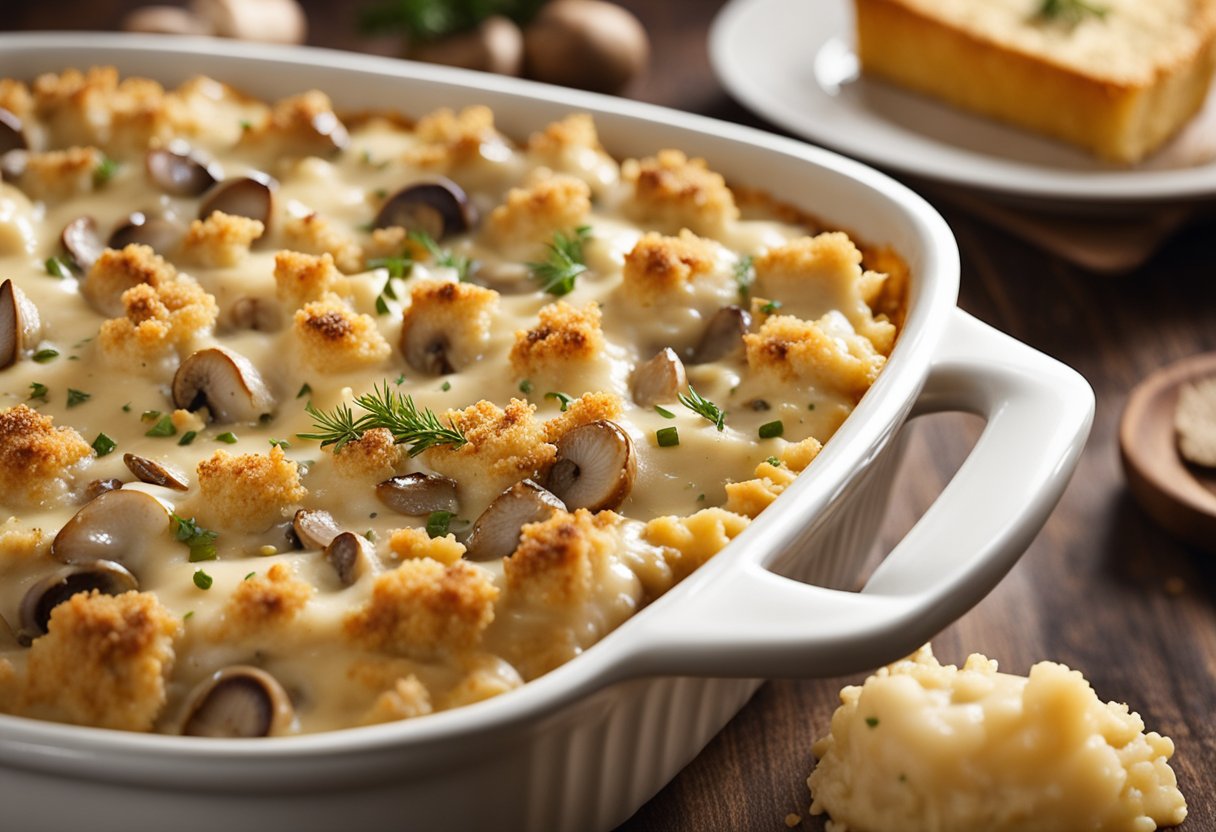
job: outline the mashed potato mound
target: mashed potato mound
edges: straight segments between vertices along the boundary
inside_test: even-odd
[[[974,653],[961,669],[938,662],[927,644],[911,657],[879,670],[861,685],[844,688],[828,734],[812,748],[819,761],[807,782],[813,795],[812,814],[830,813],[829,832],[972,832],[1053,832],[1145,832],[1182,822],[1188,810],[1168,762],[1175,748],[1171,740],[1154,732],[1145,733],[1142,719],[1122,704],[1101,702],[1082,674],[1057,663],[1041,662],[1031,668],[1029,678],[998,673],[996,662]]]

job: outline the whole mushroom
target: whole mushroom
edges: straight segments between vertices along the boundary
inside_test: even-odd
[[[501,15],[494,15],[487,18],[470,31],[449,36],[436,41],[418,43],[410,48],[408,55],[411,59],[518,77],[523,67],[524,44],[522,32],[512,20]]]
[[[175,374],[172,386],[173,400],[176,407],[193,411],[205,406],[217,422],[252,422],[271,412],[275,404],[274,397],[254,365],[245,357],[223,347],[210,347],[196,351],[184,360]]]
[[[617,93],[645,69],[649,56],[649,44],[645,30],[635,16],[620,6],[601,0],[557,0],[544,5],[524,31],[526,75],[537,80],[606,93]]]

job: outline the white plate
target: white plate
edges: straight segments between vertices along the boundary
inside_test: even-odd
[[[1088,203],[1176,202],[1216,196],[1216,91],[1203,112],[1178,138],[1147,162],[1132,168],[1113,168],[1068,147],[957,110],[860,75],[855,48],[851,0],[731,0],[715,21],[710,36],[710,59],[721,82],[744,105],[789,131],[885,167],[927,178],[1021,198]]]

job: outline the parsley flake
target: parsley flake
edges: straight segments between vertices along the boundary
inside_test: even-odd
[[[50,348],[46,348],[33,353],[32,360],[38,363],[47,363],[59,356],[59,351]]]
[[[429,537],[433,539],[445,536],[448,534],[451,521],[453,515],[452,512],[440,510],[429,513],[426,525],[426,531]]]
[[[872,728],[878,726],[879,722],[878,717],[870,716],[865,718],[866,725]]]
[[[1085,18],[1090,16],[1103,20],[1109,11],[1108,7],[1082,0],[1042,0],[1033,18],[1048,22],[1060,22],[1070,26],[1075,26]]]
[[[658,414],[667,419],[675,419],[677,414],[659,405],[655,405],[654,409]]]
[[[551,391],[544,394],[544,399],[554,399],[560,402],[560,408],[561,412],[566,412],[570,403],[576,398],[563,392],[557,391]]]
[[[759,438],[764,439],[774,438],[782,436],[784,430],[784,426],[782,420],[776,420],[761,425],[758,431]]]
[[[180,446],[187,446],[191,444],[197,436],[199,432],[191,430],[184,433],[177,443]]]
[[[780,300],[772,300],[767,302],[760,307],[760,311],[767,315],[771,315],[780,309],[783,305]]]
[[[47,259],[44,264],[47,275],[61,279],[71,278],[73,275],[67,263],[60,258],[52,256]]]
[[[218,532],[200,527],[193,517],[187,519],[173,513],[171,519],[176,540],[185,543],[189,549],[189,562],[197,562],[213,560],[217,559],[216,541],[218,537]]]
[[[144,436],[153,437],[170,437],[176,435],[177,431],[169,414],[159,416],[153,427],[146,432]]]
[[[734,266],[734,275],[737,286],[739,300],[744,304],[748,301],[751,289],[755,279],[754,259],[752,255],[742,255]]]
[[[209,590],[213,584],[213,578],[203,570],[199,569],[193,573],[193,582],[195,586],[201,590]]]
[[[37,382],[32,382],[29,386],[31,392],[27,400],[40,400],[45,403],[48,402],[49,388],[44,384]]]
[[[67,407],[71,408],[82,404],[91,398],[91,394],[86,392],[71,388],[68,388],[67,397]]]
[[[405,278],[409,273],[413,263],[412,258],[407,254],[402,255],[370,259],[365,264],[367,269],[387,269],[390,278]],[[391,297],[396,297],[394,293]]]
[[[308,383],[304,383],[300,388],[296,396],[297,399],[299,399],[312,394],[312,389]]]
[[[236,444],[239,438],[232,432],[224,432],[215,437],[217,441],[229,444]]]
[[[657,443],[659,447],[671,447],[678,446],[680,441],[677,428],[673,426],[657,430],[655,435]]]
[[[91,446],[99,458],[107,455],[113,452],[117,447],[117,443],[104,433],[99,433]]]
[[[104,157],[94,170],[93,175],[94,186],[99,187],[103,186],[111,180],[118,171],[120,164],[115,160],[108,157]]]
[[[528,379],[523,379],[518,386],[518,390],[522,393],[526,395],[531,393],[533,389],[533,383]]]

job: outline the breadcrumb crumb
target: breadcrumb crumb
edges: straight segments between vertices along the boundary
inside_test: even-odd
[[[217,210],[204,220],[193,220],[181,245],[184,256],[199,266],[212,268],[237,266],[249,253],[251,244],[263,235],[265,227],[261,221],[247,217],[230,215]]]
[[[651,232],[643,236],[625,258],[621,291],[627,297],[645,306],[652,306],[673,296],[688,291],[693,280],[712,271],[715,264],[713,242],[699,237],[686,229],[674,238]]]
[[[310,254],[329,254],[340,271],[346,274],[354,274],[364,270],[364,256],[360,246],[351,234],[335,226],[331,220],[315,211],[304,216],[290,217],[283,223],[282,237],[288,248]]]
[[[499,246],[537,251],[540,245],[549,241],[556,231],[569,232],[585,223],[591,210],[590,187],[580,179],[564,175],[557,175],[538,182],[527,188],[512,188],[508,193],[505,201],[493,210],[488,219],[488,230],[491,237]]]
[[[666,516],[658,517],[646,524],[642,536],[643,540],[654,545],[663,547],[672,570],[675,581],[681,580],[716,554],[747,527],[750,522],[748,518],[721,508],[709,507],[686,517]]]
[[[394,475],[404,456],[404,452],[401,446],[396,444],[391,431],[385,428],[374,428],[365,432],[360,438],[348,442],[333,452],[333,461],[335,470],[339,475],[348,479],[374,482],[380,482]]]
[[[267,455],[253,454],[231,455],[221,449],[199,463],[197,469],[199,490],[198,519],[204,526],[253,533],[264,531],[291,514],[307,494],[307,489],[300,483],[298,465],[287,458],[280,446],[273,446]]]
[[[63,499],[83,462],[93,457],[92,447],[72,428],[67,426],[55,427],[52,417],[43,415],[23,404],[0,410],[0,501],[12,506],[30,507]]]
[[[434,358],[439,370],[459,371],[476,361],[483,353],[489,342],[493,321],[499,305],[499,295],[496,291],[469,283],[425,279],[415,284],[410,290],[410,303],[404,310],[402,319],[401,348],[408,361],[419,370],[417,352],[426,352],[428,360]]]
[[[24,169],[18,179],[21,189],[32,199],[47,202],[56,202],[72,198],[93,191],[95,186],[95,174],[105,158],[104,154],[95,147],[83,147],[73,146],[66,149],[27,154]]]
[[[385,360],[391,352],[391,348],[377,328],[375,320],[367,315],[354,313],[337,295],[330,294],[317,301],[308,303],[294,314],[292,330],[300,358],[307,367],[325,373],[339,373],[377,364]]]
[[[857,400],[869,389],[885,362],[884,356],[876,351],[872,343],[855,332],[847,319],[840,312],[833,311],[810,323],[788,315],[776,315],[765,321],[759,332],[744,334],[748,367],[757,374],[784,383],[795,381],[846,394]]]
[[[307,303],[319,300],[327,294],[334,291],[335,286],[341,275],[335,265],[331,254],[325,253],[318,256],[284,249],[275,255],[274,277],[276,286],[276,297],[290,309],[297,309]]]
[[[510,362],[517,378],[535,378],[554,373],[560,373],[591,362],[603,354],[605,342],[601,324],[602,314],[596,303],[590,303],[580,309],[560,301],[541,308],[538,314],[538,324],[529,330],[518,330],[515,334],[515,341],[510,353]]]
[[[80,288],[81,293],[94,309],[109,317],[117,317],[124,313],[122,297],[127,290],[141,284],[157,287],[175,280],[178,271],[148,245],[130,244],[119,250],[106,248],[90,268]]]
[[[392,553],[402,560],[425,558],[430,558],[448,567],[461,559],[466,550],[464,545],[458,542],[453,534],[440,537],[431,538],[424,528],[403,528],[392,531],[389,542],[389,547]]]
[[[429,714],[433,709],[429,693],[426,687],[413,673],[406,677],[397,679],[391,688],[378,696],[372,706],[359,720],[359,724],[366,725],[378,724],[412,718]]]
[[[625,206],[625,210],[644,223],[651,223],[672,233],[686,227],[699,234],[713,236],[739,217],[739,209],[722,176],[710,170],[703,158],[690,159],[680,150],[664,149],[657,156],[640,160],[628,160],[621,166],[624,182],[632,186],[632,201]]]
[[[217,637],[224,640],[239,639],[256,635],[266,630],[283,626],[289,623],[301,613],[315,590],[311,584],[295,576],[287,564],[279,562],[271,565],[264,575],[255,575],[239,582],[224,607],[217,629]]]

